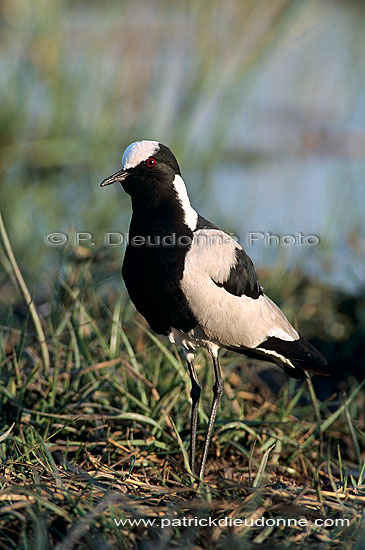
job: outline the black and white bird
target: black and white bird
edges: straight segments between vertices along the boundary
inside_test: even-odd
[[[192,403],[190,445],[190,468],[195,473],[195,459],[198,407],[201,391],[194,363],[197,348],[205,348],[212,357],[216,380],[213,390],[213,399],[198,477],[203,478],[210,440],[218,406],[223,390],[223,383],[218,356],[219,348],[224,348],[249,356],[277,364],[289,375],[295,378],[304,378],[306,371],[329,375],[325,358],[304,338],[299,335],[276,304],[264,294],[257,277],[253,263],[242,247],[237,241],[201,216],[191,206],[177,160],[169,148],[156,141],[143,140],[130,144],[123,153],[121,169],[103,181],[101,187],[119,181],[131,198],[133,209],[129,233],[129,241],[125,254],[122,271],[127,290],[136,308],[146,319],[153,331],[182,347],[186,357],[192,385],[191,392]]]

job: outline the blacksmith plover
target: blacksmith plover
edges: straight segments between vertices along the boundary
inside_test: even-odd
[[[122,156],[122,169],[103,181],[101,187],[119,181],[131,198],[133,211],[122,271],[127,290],[134,305],[157,334],[167,337],[171,342],[182,346],[186,357],[192,385],[191,392],[192,403],[190,445],[190,468],[195,473],[195,459],[198,407],[201,391],[194,363],[195,352],[200,347],[206,348],[212,357],[216,380],[213,390],[214,394],[198,477],[203,478],[210,440],[218,406],[223,390],[223,384],[218,355],[221,347],[252,357],[276,363],[289,375],[295,378],[306,377],[305,371],[328,375],[326,360],[307,340],[299,335],[276,304],[267,297],[260,286],[252,261],[237,241],[201,216],[191,206],[176,158],[167,146],[155,141],[144,140],[130,144]]]

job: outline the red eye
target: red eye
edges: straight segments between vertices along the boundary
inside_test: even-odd
[[[152,167],[156,166],[157,162],[155,158],[151,157],[147,159],[146,162],[147,167],[151,168]]]

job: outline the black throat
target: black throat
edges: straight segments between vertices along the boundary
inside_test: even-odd
[[[196,323],[181,289],[180,282],[183,276],[185,257],[191,245],[194,234],[185,222],[185,213],[172,182],[171,178],[161,178],[157,181],[152,177],[137,181],[130,181],[127,190],[131,196],[133,210],[129,233],[129,239],[124,260],[122,273],[130,296],[137,309],[146,319],[155,332],[167,335],[174,328],[188,332]]]
[[[176,174],[171,170],[164,169],[155,174],[149,174],[145,172],[138,172],[127,180],[124,189],[131,195],[132,205],[132,210],[131,231],[136,234],[153,235],[165,234],[173,232],[177,232],[180,234],[191,234],[191,231],[185,223],[185,214],[173,182]]]

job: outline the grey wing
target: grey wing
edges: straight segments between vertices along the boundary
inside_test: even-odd
[[[246,253],[241,245],[235,241],[235,240],[199,214],[198,217],[198,225],[195,234],[196,238],[195,243],[199,245],[204,243],[213,245],[212,252],[214,249],[214,245],[218,245],[220,254],[222,251],[221,244],[226,247],[224,251],[225,257],[221,259],[230,268],[228,276],[225,276],[223,281],[215,279],[214,273],[211,277],[217,285],[222,287],[228,292],[237,296],[244,294],[257,299],[262,293],[252,260]],[[218,279],[222,276],[221,270],[217,275]]]
[[[224,288],[228,292],[236,296],[240,296],[245,295],[256,300],[263,293],[259,283],[254,267],[253,262],[241,247],[236,247],[235,252],[235,260],[231,266],[229,274],[226,280],[222,282],[216,282],[212,276],[213,281],[219,286]]]
[[[214,226],[196,230],[192,245],[185,258],[185,266],[181,285],[192,312],[206,336],[226,347],[234,347],[245,346],[251,348],[257,346],[271,336],[290,341],[297,340],[299,336],[276,304],[263,294],[251,260],[240,245],[231,237]]]

